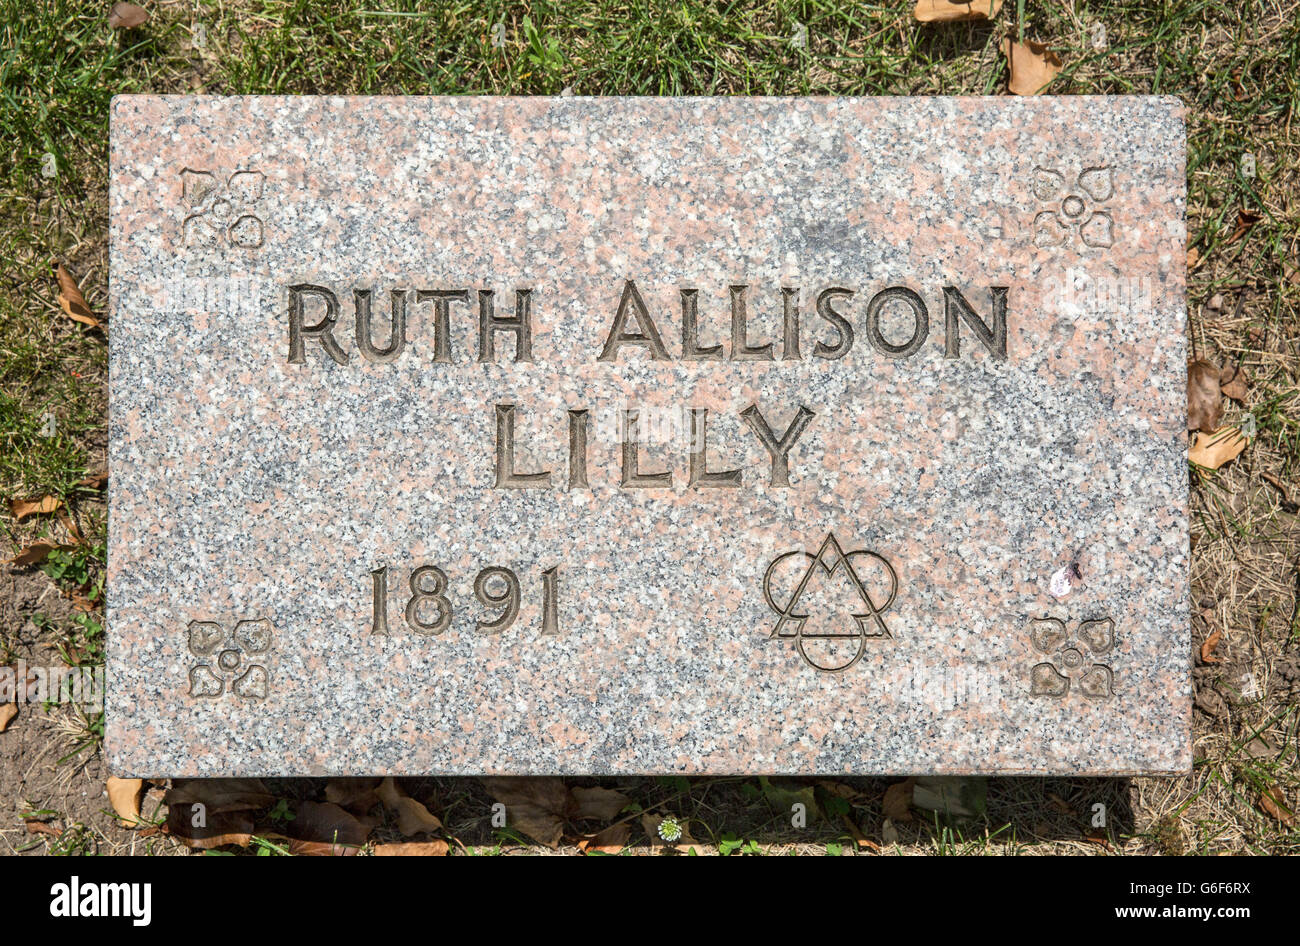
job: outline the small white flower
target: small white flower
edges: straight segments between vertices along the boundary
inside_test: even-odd
[[[682,827],[679,821],[675,817],[667,816],[659,823],[657,831],[661,839],[668,843],[675,843],[682,837],[683,833]]]

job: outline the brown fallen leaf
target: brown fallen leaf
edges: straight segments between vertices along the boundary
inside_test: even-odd
[[[44,542],[37,542],[22,551],[6,562],[18,566],[25,566],[39,563],[45,561],[51,551],[56,549],[69,550],[74,546]]]
[[[1104,829],[1096,829],[1090,828],[1085,831],[1085,839],[1105,849],[1109,850],[1111,846],[1109,839],[1105,833]]]
[[[1300,511],[1300,505],[1290,498],[1289,492],[1286,486],[1277,477],[1270,473],[1265,472],[1260,475],[1264,480],[1273,486],[1280,494],[1280,502],[1284,511],[1294,514]]]
[[[66,511],[60,510],[57,517],[76,544],[80,544],[85,541],[75,521]]]
[[[1209,664],[1217,663],[1221,662],[1220,658],[1215,657],[1214,653],[1222,637],[1222,629],[1215,623],[1210,632],[1202,644],[1200,651],[1200,658],[1202,663]]]
[[[620,822],[610,826],[595,834],[578,842],[579,849],[585,854],[594,852],[612,855],[621,852],[626,845],[629,838],[631,829],[628,824]]]
[[[144,789],[142,779],[127,779],[108,777],[106,786],[110,802],[120,821],[124,826],[132,827],[140,825],[140,805]]]
[[[36,835],[43,835],[57,838],[61,836],[63,832],[62,828],[48,823],[35,820],[28,820],[24,823],[29,833]]]
[[[879,844],[871,840],[864,835],[855,821],[847,814],[841,814],[841,818],[859,850],[866,849],[877,851],[881,849]]]
[[[108,20],[109,27],[113,29],[131,29],[142,25],[149,20],[150,14],[142,8],[134,4],[126,2],[116,2],[110,9]]]
[[[356,815],[364,815],[381,802],[376,790],[382,782],[382,778],[334,778],[327,782],[325,790],[326,801],[339,805]]]
[[[328,802],[299,801],[293,804],[294,818],[286,823],[282,830],[292,840],[303,842],[315,842],[330,846],[359,846],[365,843],[374,822],[367,819],[359,819],[338,805]]]
[[[1213,719],[1217,719],[1226,715],[1229,710],[1227,702],[1218,691],[1207,687],[1198,687],[1194,697],[1194,706],[1206,715]]]
[[[852,799],[858,797],[861,793],[854,787],[843,783],[826,780],[822,780],[818,782],[818,786],[824,790],[829,796],[845,799]]]
[[[1253,738],[1243,746],[1243,751],[1248,758],[1257,759],[1271,759],[1276,757],[1279,749],[1271,741],[1266,734],[1260,734]]]
[[[246,847],[251,841],[254,829],[254,819],[248,811],[228,811],[208,812],[201,817],[189,805],[172,805],[168,810],[166,833],[176,838],[188,847],[199,850],[206,850],[231,845]]]
[[[607,821],[615,818],[630,801],[627,796],[617,791],[598,787],[592,788],[579,788],[570,790],[574,803],[569,815],[570,820],[577,819],[585,819]]]
[[[997,15],[1003,4],[1003,0],[917,0],[914,12],[915,19],[920,22],[943,22],[973,20],[991,20]]]
[[[1186,265],[1188,270],[1193,270],[1198,266],[1201,260],[1201,255],[1199,249],[1192,247],[1187,250],[1186,259]]]
[[[628,797],[616,791],[602,788],[567,788],[561,779],[552,777],[495,777],[482,780],[489,793],[506,806],[508,824],[549,847],[557,847],[567,823],[576,820],[610,820],[629,803]]]
[[[1255,212],[1239,209],[1235,228],[1226,241],[1224,245],[1232,245],[1244,237],[1262,218],[1260,214]]]
[[[1189,451],[1189,460],[1198,466],[1210,470],[1217,469],[1241,454],[1248,442],[1237,427],[1223,427],[1210,434],[1198,432]]]
[[[1294,825],[1295,819],[1294,812],[1287,806],[1280,790],[1276,785],[1268,785],[1260,793],[1260,806],[1264,812],[1287,827]]]
[[[229,779],[198,779],[174,780],[173,784],[164,797],[164,803],[170,807],[183,807],[188,810],[193,804],[202,804],[208,814],[258,810],[272,805],[276,799],[265,787],[259,778],[233,778]]]
[[[100,473],[91,474],[78,481],[77,485],[88,489],[95,490],[103,489],[107,482],[109,474],[105,471]]]
[[[60,261],[55,261],[52,265],[59,289],[57,298],[65,313],[75,321],[93,328],[102,328],[102,322],[91,311],[75,279]]]
[[[11,514],[16,521],[21,521],[29,516],[52,513],[59,509],[62,505],[62,501],[56,497],[48,495],[35,499],[22,500],[18,499],[11,499],[10,504]]]
[[[449,852],[449,846],[446,841],[435,840],[426,842],[415,842],[380,844],[373,848],[373,856],[447,856]]]
[[[1212,432],[1217,428],[1222,412],[1219,379],[1221,375],[1220,369],[1211,362],[1204,360],[1189,362],[1187,367],[1188,417],[1188,429]]]
[[[497,777],[482,779],[491,796],[506,806],[507,823],[540,843],[553,848],[557,847],[564,831],[565,815],[570,803],[570,794],[561,779],[552,777]]]
[[[1009,72],[1008,89],[1014,95],[1032,95],[1041,94],[1049,83],[1061,72],[1062,63],[1058,56],[1050,50],[1046,44],[1029,41],[1018,43],[1008,38],[1003,41],[1002,48],[1007,59]]]
[[[282,840],[291,855],[301,857],[326,857],[355,856],[360,853],[360,846],[303,840],[291,838],[286,838]],[[267,836],[274,840],[278,840],[280,836],[272,835]]]
[[[881,840],[883,845],[896,845],[899,841],[899,832],[892,819],[888,818],[884,818],[882,823],[881,832]]]
[[[1219,379],[1219,386],[1223,395],[1239,402],[1245,402],[1249,377],[1245,369],[1238,366],[1229,366],[1222,369]]]
[[[910,777],[903,781],[890,786],[886,789],[883,800],[883,813],[885,818],[895,822],[909,822],[914,819],[910,809],[916,778]]]
[[[441,820],[429,812],[425,805],[410,797],[396,785],[392,777],[384,779],[376,790],[376,794],[385,807],[397,815],[399,832],[404,836],[410,837],[423,833],[430,833],[441,830],[443,826]]]
[[[16,703],[0,704],[0,733],[3,733],[18,714],[18,708]]]

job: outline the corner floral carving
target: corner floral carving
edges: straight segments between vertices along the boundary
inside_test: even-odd
[[[1115,648],[1115,624],[1112,618],[1086,620],[1079,623],[1073,636],[1069,634],[1066,622],[1054,617],[1032,619],[1030,633],[1031,642],[1036,652],[1049,658],[1034,665],[1030,672],[1031,695],[1065,699],[1072,689],[1089,699],[1107,699],[1113,697],[1114,674],[1109,665],[1099,662]]]
[[[216,621],[192,621],[188,627],[188,648],[197,661],[189,670],[190,696],[204,698],[216,698],[228,693],[242,698],[265,699],[269,690],[269,674],[265,664],[270,653],[274,628],[268,619],[238,621],[231,631]]]
[[[264,189],[264,175],[258,170],[237,170],[223,181],[213,172],[186,168],[181,171],[184,240],[187,245],[257,249],[265,243],[265,225],[257,213]]]
[[[1033,171],[1032,190],[1040,208],[1033,222],[1034,244],[1040,247],[1063,246],[1076,239],[1085,246],[1093,248],[1110,248],[1114,242],[1115,223],[1107,207],[1115,192],[1113,166],[1105,165],[1084,168],[1071,181],[1064,172],[1055,168],[1036,166]]]

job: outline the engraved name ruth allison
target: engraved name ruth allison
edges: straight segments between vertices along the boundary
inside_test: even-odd
[[[602,346],[592,357],[599,363],[617,363],[624,349],[643,350],[651,361],[718,362],[759,362],[844,359],[854,348],[858,332],[847,308],[858,293],[845,287],[821,288],[815,295],[815,324],[810,345],[804,342],[797,287],[782,287],[781,341],[751,339],[747,285],[730,285],[730,346],[701,344],[698,289],[681,287],[680,354],[672,354],[634,279],[625,280]],[[408,336],[412,308],[424,306],[428,312],[433,364],[453,363],[451,328],[454,307],[470,308],[472,294],[469,288],[447,289],[396,288],[389,290],[388,343],[381,348],[373,341],[374,289],[352,289],[355,347],[363,359],[380,365],[394,362],[413,346]],[[490,406],[495,415],[495,489],[590,488],[587,461],[589,411],[580,408],[568,410],[569,463],[566,478],[547,471],[522,471],[515,469],[517,404],[501,401]],[[915,357],[930,335],[930,310],[920,293],[906,286],[888,286],[869,296],[860,320],[871,349],[890,359]],[[308,365],[308,345],[317,345],[335,364],[349,364],[339,292],[324,286],[302,283],[288,286],[288,364]],[[982,315],[958,287],[942,286],[944,360],[962,358],[962,326],[994,360],[1007,359],[1008,287],[988,286],[986,311]],[[498,334],[513,335],[515,363],[536,364],[533,340],[534,290],[517,288],[512,315],[497,314],[495,290],[477,289],[477,363],[499,362]],[[817,413],[806,405],[795,405],[785,426],[774,426],[756,403],[741,411],[741,418],[769,455],[768,486],[789,487],[789,454]],[[689,489],[738,488],[744,482],[742,470],[714,471],[707,467],[708,409],[690,410],[691,442]],[[621,489],[672,489],[672,471],[645,472],[640,469],[639,411],[627,408],[623,417]],[[887,313],[910,323],[910,336],[901,341],[887,339],[881,323]]]
[[[897,284],[869,294],[840,286],[821,288],[811,295],[813,319],[801,320],[801,288],[781,286],[779,338],[755,338],[750,322],[748,285],[729,285],[730,343],[703,344],[698,288],[680,288],[679,345],[665,343],[664,319],[653,316],[635,280],[627,279],[609,297],[610,322],[592,361],[614,365],[622,355],[663,362],[747,362],[836,361],[848,357],[862,334],[873,351],[892,360],[915,357],[931,335],[930,309],[920,291]],[[513,340],[513,363],[537,364],[533,326],[539,295],[531,288],[514,288],[513,313],[500,314],[495,289],[397,287],[388,291],[386,344],[375,343],[375,290],[299,283],[287,286],[288,364],[350,364],[349,346],[369,363],[390,364],[423,343],[434,367],[465,360],[453,349],[452,318],[469,316],[476,307],[477,351],[462,353],[480,364],[500,363]],[[772,638],[790,637],[805,664],[818,672],[838,673],[857,663],[871,639],[890,639],[882,617],[898,593],[898,579],[887,559],[873,551],[842,552],[830,535],[818,553],[790,552],[779,557],[765,573],[761,593],[780,619]],[[502,400],[484,406],[494,414],[494,489],[592,489],[588,468],[589,410],[568,409],[568,471],[518,469],[516,431],[520,405]],[[963,333],[992,359],[1007,360],[1008,287],[988,286],[976,305],[960,287],[942,285],[942,359],[963,358]],[[807,567],[797,588],[779,605],[772,596],[773,569],[798,555],[831,576],[846,573],[859,599],[854,606],[855,626],[842,634],[804,632],[805,614],[795,612],[801,593],[818,569]],[[756,402],[740,411],[741,420],[765,450],[768,462],[757,480],[767,487],[789,488],[791,453],[818,414],[806,404],[770,406],[767,415]],[[450,577],[439,565],[422,564],[403,577],[406,589],[395,605],[405,630],[420,637],[444,634],[460,606],[452,597]],[[474,598],[499,614],[474,625],[479,633],[500,633],[515,623],[525,591],[518,571],[496,563],[481,569],[473,579]],[[739,489],[746,483],[745,470],[709,468],[708,408],[689,409],[690,449],[686,489]],[[673,470],[643,470],[639,411],[623,410],[618,488],[629,490],[674,489]],[[553,565],[536,577],[541,609],[539,635],[559,634],[560,565]],[[371,572],[371,634],[390,636],[390,567],[382,565]],[[806,642],[851,640],[852,651],[829,665],[809,655]],[[870,591],[853,567],[855,560],[879,562],[888,591]],[[412,318],[421,316],[427,331],[412,342]],[[349,294],[353,318],[340,325]]]

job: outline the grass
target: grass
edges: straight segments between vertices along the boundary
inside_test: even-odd
[[[1273,478],[1299,495],[1300,284],[1296,117],[1300,86],[1300,18],[1295,1],[1008,2],[994,24],[918,26],[907,3],[803,2],[379,3],[260,0],[150,4],[151,22],[126,34],[109,30],[104,3],[0,0],[0,136],[4,143],[0,208],[0,498],[57,495],[68,504],[88,542],[77,567],[91,584],[103,568],[104,512],[98,495],[76,485],[106,463],[106,366],[104,337],[62,316],[49,266],[57,257],[77,276],[93,310],[103,315],[106,297],[107,106],[119,92],[436,94],[721,95],[883,95],[1002,94],[1007,76],[998,43],[1007,36],[1050,42],[1066,66],[1049,91],[1059,94],[1177,93],[1188,106],[1189,313],[1191,342],[1198,356],[1245,367],[1252,377],[1246,403],[1228,410],[1227,423],[1252,417],[1258,433],[1242,457],[1223,469],[1193,477],[1193,592],[1198,646],[1214,626],[1224,631],[1215,662],[1197,665],[1198,694],[1216,693],[1223,712],[1196,712],[1196,773],[1176,780],[992,780],[982,824],[902,826],[899,849],[947,854],[1106,849],[1085,836],[1082,812],[1097,797],[1118,813],[1110,844],[1127,852],[1297,852],[1298,831],[1261,812],[1260,793],[1275,785],[1294,808],[1300,788],[1297,761],[1300,623],[1296,600],[1300,533]],[[678,814],[740,853],[757,837],[765,850],[848,850],[851,836],[824,826],[815,842],[797,839],[770,810],[758,783],[703,779],[681,785],[634,779],[639,803],[648,810],[672,798]],[[0,651],[15,654],[23,636],[98,660],[97,630],[65,614],[22,628],[0,627]],[[486,799],[468,783],[441,779],[436,789],[451,809],[447,820],[486,853],[516,843],[485,826]],[[57,518],[1,519],[15,551],[40,538],[71,539]],[[870,834],[880,826],[880,780],[851,780],[867,801],[851,809]],[[65,851],[122,845],[106,835],[91,843],[80,815]],[[1259,219],[1240,234],[1242,211]],[[1104,49],[1092,44],[1100,25],[1107,33]],[[70,730],[94,735],[94,720]]]

